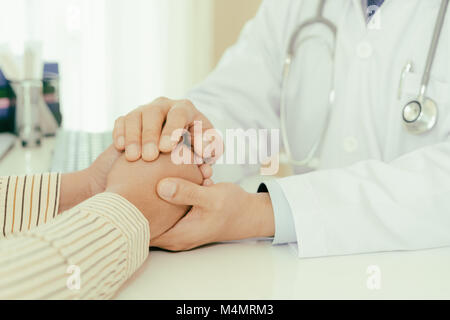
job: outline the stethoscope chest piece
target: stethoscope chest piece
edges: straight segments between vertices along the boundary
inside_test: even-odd
[[[438,113],[438,109],[436,103],[432,100],[428,98],[424,98],[426,99],[414,100],[409,102],[404,106],[403,110],[402,115],[406,129],[411,133],[416,134],[421,134],[430,131],[435,125],[437,121]]]
[[[426,93],[430,77],[432,66],[439,41],[440,34],[445,20],[445,15],[447,11],[449,0],[442,0],[440,7],[433,34],[421,83],[419,95],[417,99],[409,102],[404,106],[402,113],[403,121],[406,128],[411,134],[422,134],[431,130],[436,124],[438,116],[438,109],[435,101],[427,97]],[[405,72],[409,71],[411,68],[409,61],[402,72],[402,79]]]

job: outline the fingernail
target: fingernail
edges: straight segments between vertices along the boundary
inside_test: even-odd
[[[136,144],[132,144],[128,146],[127,145],[126,152],[126,157],[129,159],[135,159],[139,158],[139,153],[138,148]]]
[[[168,136],[163,136],[161,139],[160,144],[161,149],[170,150],[176,145],[176,141],[172,141],[170,137]]]
[[[125,140],[123,136],[119,136],[121,137],[118,137],[117,142],[118,147],[120,148],[124,148],[125,142]]]
[[[156,145],[155,143],[147,143],[149,144],[145,144],[143,148],[143,155],[145,159],[152,160],[156,158],[158,156],[159,150]]]
[[[158,186],[158,193],[162,198],[166,198],[167,199],[172,198],[176,191],[176,184],[170,181],[169,181],[165,180],[167,181],[162,181]]]
[[[210,179],[206,179],[205,181],[204,179],[203,185],[206,186],[210,186],[214,184],[212,180]]]

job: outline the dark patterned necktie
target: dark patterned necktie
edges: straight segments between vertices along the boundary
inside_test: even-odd
[[[367,7],[366,12],[367,16],[367,20],[371,20],[369,19],[375,14],[377,10],[384,2],[384,0],[367,0]]]

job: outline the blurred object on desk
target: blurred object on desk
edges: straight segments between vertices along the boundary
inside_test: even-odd
[[[42,96],[42,73],[43,69],[42,62],[42,46],[40,42],[32,42],[30,41],[25,43],[24,53],[20,56],[14,55],[10,47],[5,45],[0,48],[0,65],[4,72],[7,80],[9,80],[16,97],[15,128],[15,132],[19,137],[24,147],[32,147],[39,146],[41,142],[41,121],[40,112]]]
[[[33,147],[40,146],[42,134],[40,123],[40,115],[39,111],[40,99],[42,95],[42,82],[38,80],[22,80],[20,81],[12,81],[10,82],[16,97],[15,130],[18,135],[23,147]]]
[[[112,144],[112,132],[94,133],[78,131],[72,131],[60,130],[57,134],[51,168],[51,172],[61,172],[61,173],[78,171],[86,168],[105,150]]]
[[[2,71],[0,69],[0,132],[14,132],[15,107],[12,103],[13,92],[9,84]]]
[[[43,83],[43,90],[44,100],[57,122],[58,126],[61,126],[62,122],[62,117],[60,105],[60,84],[59,67],[58,63],[54,62],[48,62],[44,64]],[[57,132],[53,132],[54,135]]]
[[[62,118],[60,109],[59,78],[59,67],[57,63],[45,63],[42,67],[39,42],[28,42],[26,46],[22,59],[22,63],[17,63],[20,59],[14,57],[7,46],[0,46],[0,67],[2,67],[4,72],[0,71],[0,132],[11,132],[20,135],[20,128],[25,116],[35,121],[39,125],[32,128],[28,126],[26,132],[32,132],[35,127],[40,127],[43,136],[53,136],[56,132],[57,128],[61,126]],[[34,105],[31,112],[26,112],[22,114],[17,109],[17,103],[25,103],[24,108]],[[19,98],[12,88],[12,87],[19,91],[21,95]],[[29,147],[35,143],[26,143],[28,138],[22,138]]]
[[[17,137],[12,134],[8,133],[1,133],[0,136],[0,160],[4,157],[9,150],[14,146],[15,141]]]

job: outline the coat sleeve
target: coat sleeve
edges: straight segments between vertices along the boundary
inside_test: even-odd
[[[298,248],[300,257],[308,257],[402,250],[412,250],[450,246],[450,141],[419,149],[404,155],[389,163],[375,160],[363,161],[346,168],[325,170],[285,178],[277,180],[285,195],[294,217]]]

